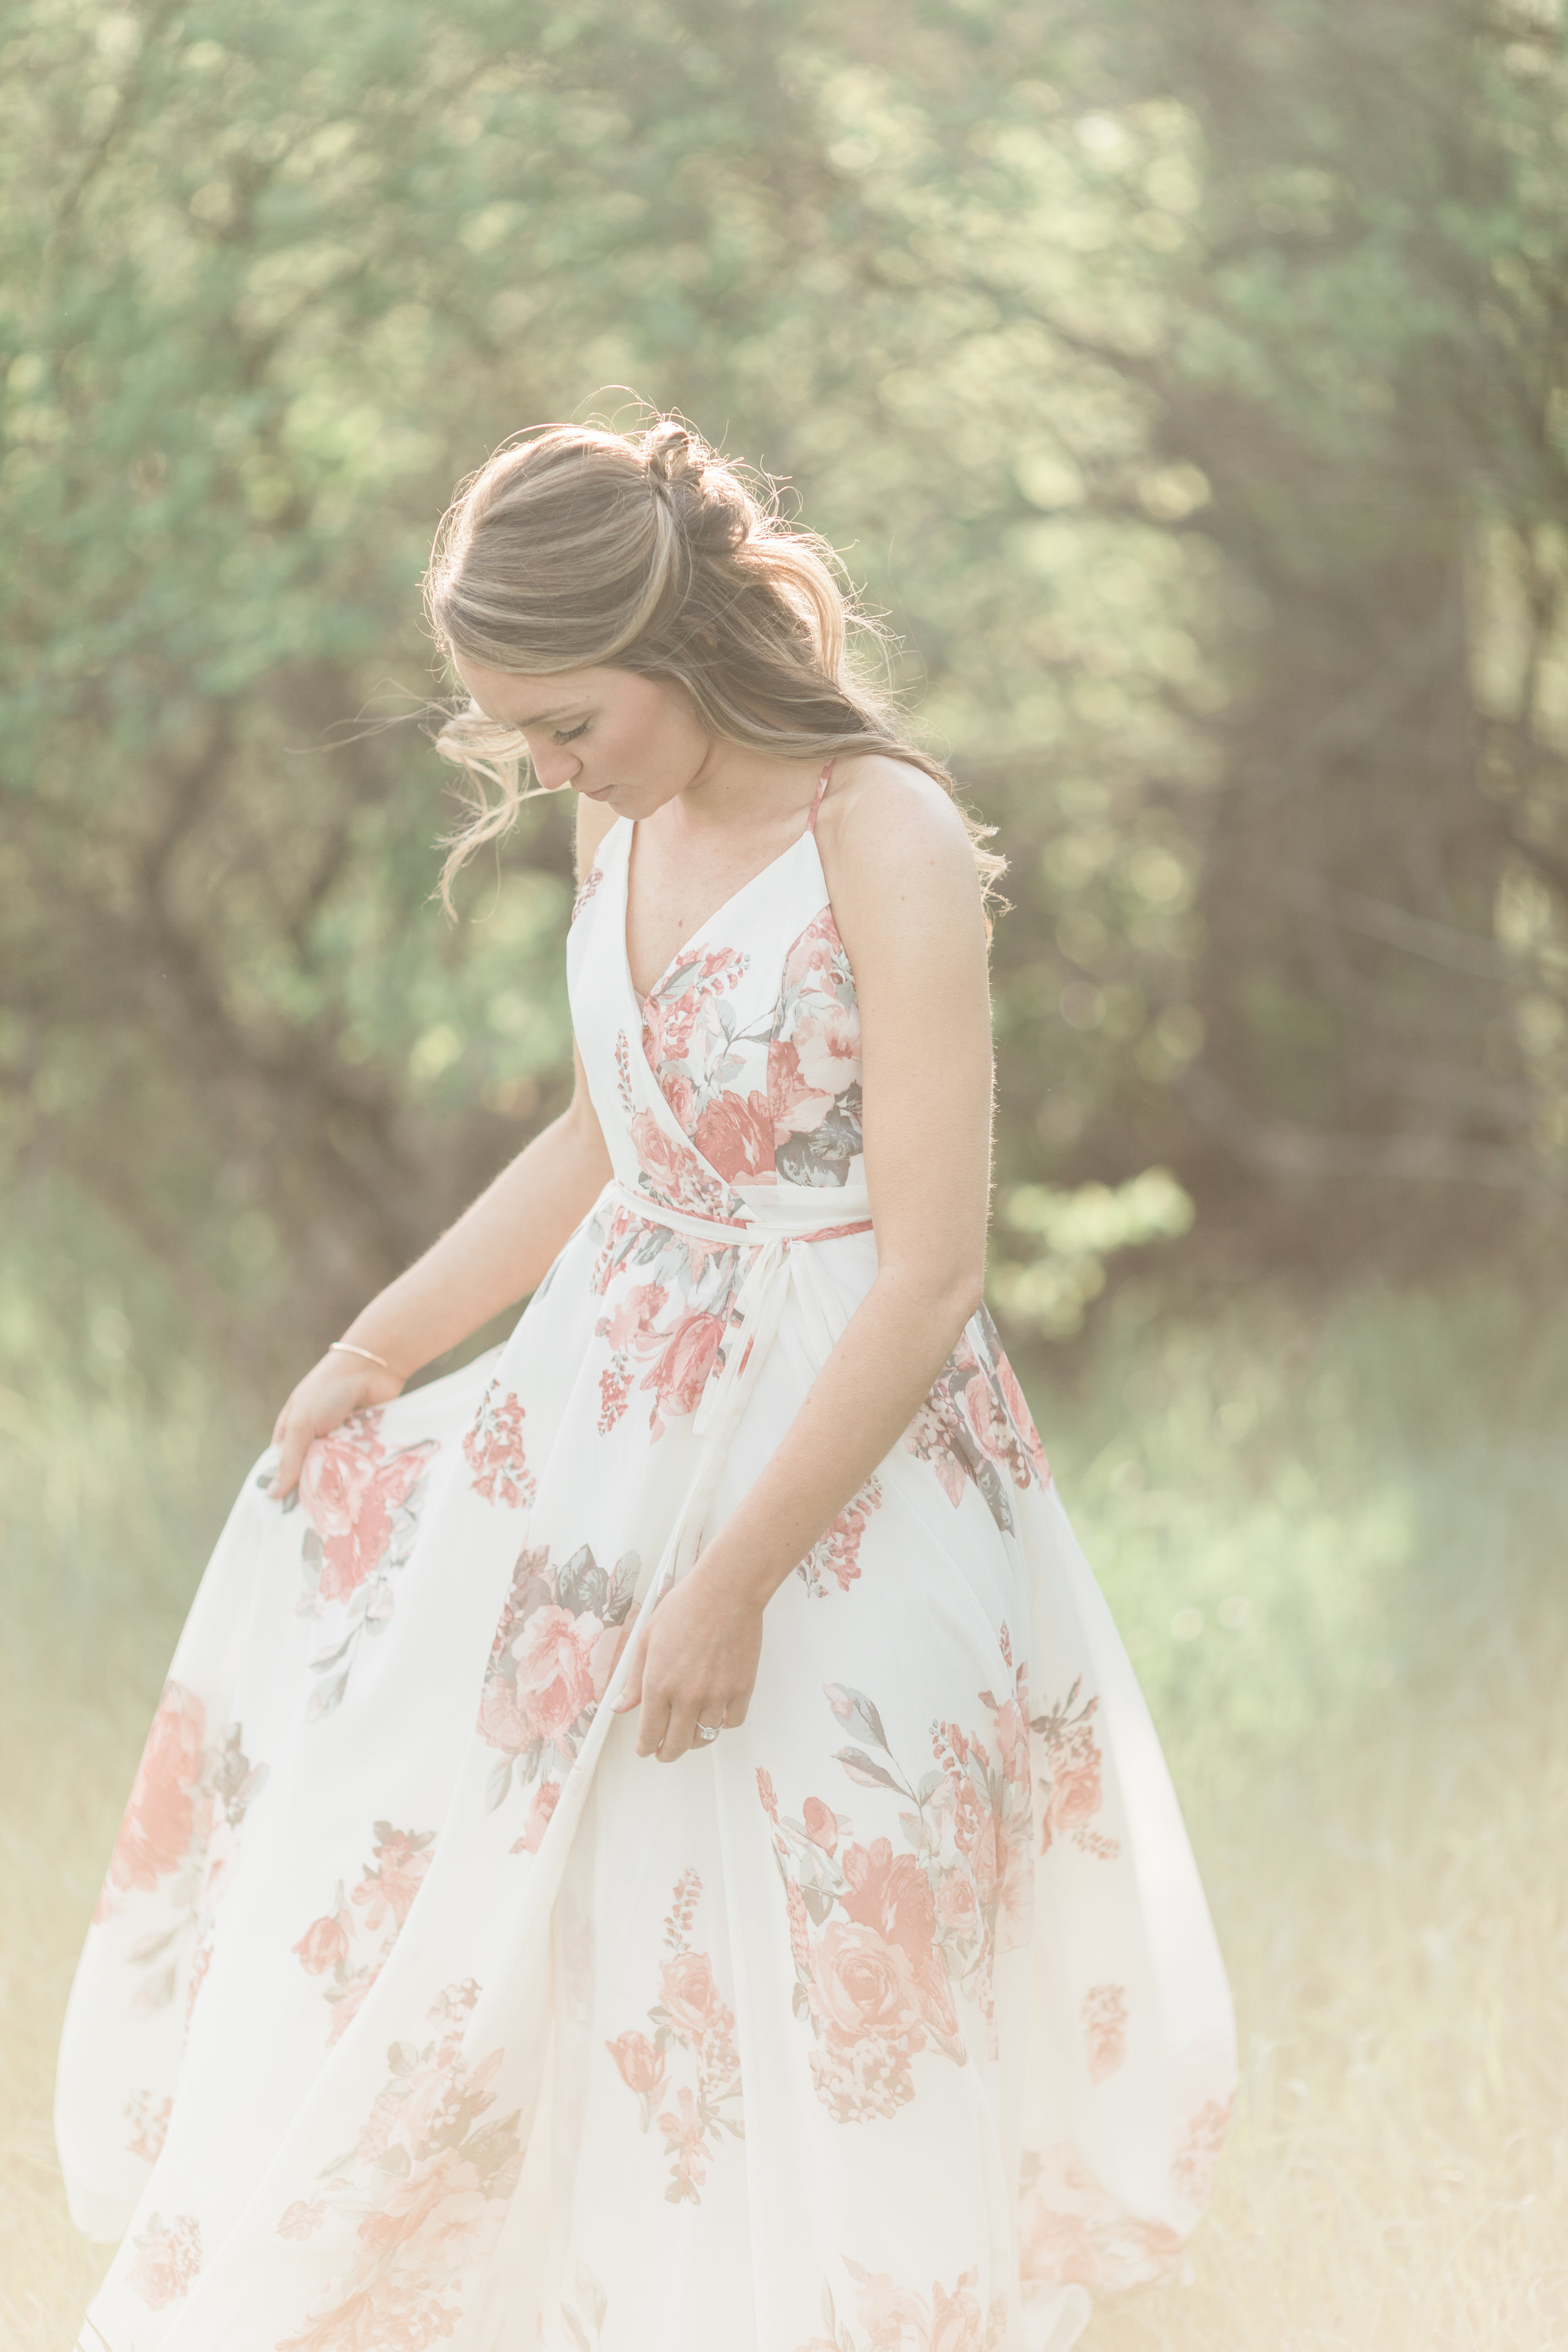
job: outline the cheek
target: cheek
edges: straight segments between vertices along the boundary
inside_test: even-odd
[[[599,733],[598,754],[606,764],[628,765],[658,776],[690,766],[694,757],[700,756],[704,739],[684,700],[649,682],[646,689],[628,695],[621,708],[609,715]]]

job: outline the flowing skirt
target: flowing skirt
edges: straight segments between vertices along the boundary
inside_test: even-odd
[[[748,1252],[704,1244],[605,1201],[577,1232],[506,1344],[460,1372],[363,1414],[313,1448],[297,1499],[271,1500],[266,1455],[226,1526],[180,1641],[73,1990],[60,2061],[57,2135],[78,2225],[122,2242],[79,2339],[112,2352],[355,2352],[453,2343],[469,2352],[1016,2352],[1070,2344],[1096,2288],[1130,2285],[1170,2265],[1203,2203],[1234,2080],[1230,2006],[1199,1883],[1151,1722],[987,1318],[976,1317],[910,1429],[768,1605],[760,1677],[745,1724],[670,1767],[635,1755],[636,1717],[613,1715],[638,1612],[704,1477],[716,1526],[777,1447],[832,1339],[875,1276],[868,1233],[811,1244],[717,1454],[702,1405]]]

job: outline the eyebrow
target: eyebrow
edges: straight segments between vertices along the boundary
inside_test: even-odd
[[[586,707],[585,702],[570,704],[503,723],[509,724],[522,731],[551,723]]]

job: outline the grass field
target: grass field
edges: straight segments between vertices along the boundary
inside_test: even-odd
[[[1151,1292],[1123,1291],[1089,1346],[1036,1366],[1031,1391],[1061,1485],[1143,1676],[1185,1804],[1234,1979],[1243,2042],[1243,2094],[1210,2212],[1179,2279],[1096,2314],[1091,2352],[1556,2352],[1568,2339],[1568,1338],[1536,1303],[1499,1289],[1458,1288],[1438,1298],[1363,1292],[1310,1306],[1268,1292],[1176,1317]],[[0,2342],[21,2352],[64,2348],[107,2256],[74,2237],[55,2172],[48,2108],[55,2047],[71,1969],[174,1635],[203,1559],[260,1428],[195,1380],[154,1398],[110,1329],[99,1377],[0,1391],[7,1593],[0,1728],[5,1906],[0,1930]]]

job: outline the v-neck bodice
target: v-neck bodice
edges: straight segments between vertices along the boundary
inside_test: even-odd
[[[862,1156],[859,1012],[854,977],[833,916],[814,830],[810,827],[699,925],[646,998],[637,997],[626,952],[626,920],[632,824],[623,818],[606,833],[574,906],[567,963],[574,1024],[589,1087],[619,1182],[658,1209],[770,1229],[832,1192],[834,1222],[868,1216]]]

